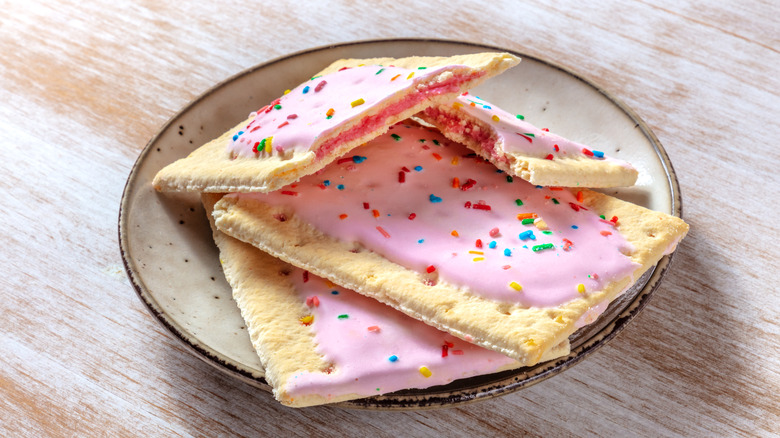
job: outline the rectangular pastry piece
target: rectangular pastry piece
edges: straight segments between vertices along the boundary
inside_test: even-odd
[[[252,246],[228,236],[213,228],[214,239],[220,251],[220,260],[226,277],[233,290],[233,296],[246,323],[253,346],[259,355],[275,397],[285,405],[299,407],[347,400],[382,394],[408,388],[422,388],[449,383],[454,380],[519,367],[519,363],[505,356],[463,341],[411,318],[377,301],[341,287],[273,257]],[[203,202],[212,222],[211,211],[220,194],[203,194]],[[545,360],[568,354],[568,342],[564,342],[551,351]]]
[[[448,57],[429,57],[354,59],[339,60],[313,77],[257,111],[218,138],[200,147],[188,156],[165,167],[156,175],[153,184],[159,191],[227,192],[232,191],[273,191],[315,172],[352,149],[387,131],[388,127],[432,105],[448,102],[466,90],[518,63],[519,59],[507,53],[481,53]]]
[[[590,309],[604,307],[678,244],[689,228],[682,220],[591,191],[540,187],[506,175],[461,145],[453,143],[434,130],[401,123],[385,134],[315,174],[272,194],[240,193],[227,195],[215,205],[214,216],[218,229],[299,267],[375,299],[460,338],[517,359],[523,365],[535,364],[552,348],[567,339]]]
[[[465,145],[504,171],[528,181],[535,185],[596,188],[630,186],[636,182],[638,171],[627,162],[611,157],[598,150],[569,140],[528,123],[520,116],[511,114],[476,96],[468,94],[458,97],[455,101],[427,108],[418,115],[423,120],[437,127],[447,138]]]

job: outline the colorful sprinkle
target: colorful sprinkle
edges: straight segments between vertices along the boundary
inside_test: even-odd
[[[381,68],[374,74],[377,75],[381,73],[385,70],[385,68]]]
[[[477,182],[474,180],[469,178],[466,183],[465,183],[459,188],[463,191],[466,191],[474,187],[474,186]]]
[[[519,220],[530,219],[534,219],[538,217],[539,216],[535,213],[521,213],[517,215],[517,219]]]
[[[337,184],[337,189],[340,190],[344,190],[345,186],[343,184],[339,184],[338,186]]]
[[[500,233],[499,229],[497,226],[489,231],[489,235],[492,237],[498,237]]]
[[[496,248],[497,244],[497,242],[495,241],[491,241],[488,245],[489,248],[494,249]]]
[[[380,216],[380,212],[378,210],[374,209],[372,211],[373,217],[378,218]]]
[[[391,362],[395,362],[398,361],[398,357],[396,355],[392,355],[387,359]]]
[[[576,198],[578,202],[582,203],[584,199],[584,195],[582,191],[578,191],[576,195]]]
[[[536,240],[536,238],[532,230],[528,230],[523,232],[519,234],[519,238],[524,241],[527,240]]]
[[[432,265],[431,265],[427,267],[426,270],[427,273],[432,273],[437,269]]]
[[[302,94],[307,94],[309,92],[310,88],[309,86],[305,86],[302,91]]]
[[[517,119],[524,120],[524,116],[519,114],[517,114],[516,117]]]
[[[325,80],[320,81],[316,87],[315,87],[314,91],[317,92],[321,91],[323,88],[327,83]]]
[[[307,315],[305,316],[300,318],[300,320],[301,324],[307,326],[311,324],[312,324],[314,317],[313,315]]]
[[[472,260],[475,262],[483,261],[484,259],[484,257],[477,257]]]
[[[421,366],[419,369],[419,371],[423,376],[427,378],[431,377],[432,373],[426,366]]]
[[[509,283],[509,287],[517,291],[522,291],[522,286],[516,282],[514,281],[513,281]]]
[[[411,72],[407,77],[406,80],[407,78],[407,80],[412,78],[413,77],[415,72]]]
[[[405,181],[405,172],[403,171],[399,171],[398,178],[398,182],[400,183],[404,183]]]
[[[523,206],[523,201],[519,199],[516,199],[515,202],[517,206]]]
[[[595,157],[599,158],[603,158],[605,154],[603,153],[605,152],[601,151],[593,150],[592,152]]]
[[[378,333],[381,331],[379,326],[371,326],[366,329],[370,332],[374,333]]]
[[[402,75],[398,74],[396,75],[390,79],[392,80],[390,81],[393,81]]]
[[[279,110],[283,107],[279,104],[275,104],[273,108],[277,110]]]
[[[360,98],[352,102],[351,103],[351,107],[355,107],[361,105],[365,103],[365,100],[362,98]]]
[[[490,118],[495,122],[499,122],[499,120],[500,120],[498,115],[494,115]]]
[[[335,290],[332,290],[331,293],[333,295],[339,295],[339,291]]]
[[[473,205],[473,208],[479,210],[483,210],[488,211],[492,210],[491,206],[486,204],[485,204],[478,203]]]
[[[524,218],[526,219],[522,219],[521,222],[524,225],[530,225],[534,223],[534,219],[530,218]]]
[[[434,194],[430,194],[429,197],[430,202],[433,203],[438,203],[442,202],[442,198],[440,197],[435,196]]]
[[[553,160],[554,158],[553,154],[549,154],[544,158],[548,160]]]
[[[341,320],[350,318],[348,314],[341,314],[336,317]]]
[[[569,240],[565,238],[563,240],[564,243],[563,246],[564,251],[569,251],[573,245],[573,243]]]
[[[550,249],[554,248],[554,245],[551,243],[544,243],[546,244],[536,245],[532,247],[532,251],[537,252],[548,249]]]
[[[577,289],[578,293],[584,294],[586,291],[585,285],[581,283],[577,285]]]
[[[389,238],[391,237],[389,233],[380,226],[377,226],[376,228],[385,238]]]
[[[342,220],[346,219],[347,217],[348,219],[348,215],[346,214],[341,214],[340,213],[339,218]]]
[[[482,243],[481,239],[476,239],[475,245],[477,248],[481,248],[483,247],[483,243]]]
[[[391,137],[396,141],[400,141],[401,140],[401,136],[397,134],[393,133],[392,135],[391,133]]]
[[[511,251],[509,248],[505,248],[507,249],[504,249],[503,254],[506,256],[511,256],[512,252]]]
[[[459,233],[456,230],[452,230],[452,232],[450,234],[455,237],[459,237]]]
[[[318,307],[320,303],[320,302],[317,296],[311,296],[306,298],[306,305],[310,307]]]
[[[512,176],[508,175],[506,176],[506,180],[508,183],[512,183],[513,181],[513,180]]]
[[[410,213],[408,217],[409,220],[414,220],[416,218],[416,214],[414,213]]]
[[[419,166],[415,166],[414,169],[415,171],[419,171],[418,172],[423,170],[423,167],[418,165]]]

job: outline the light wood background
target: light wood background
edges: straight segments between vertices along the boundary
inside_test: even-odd
[[[171,2],[115,0],[0,0],[0,349],[0,436],[240,436],[277,435],[424,436],[433,435],[768,436],[780,432],[780,276],[778,170],[780,166],[780,3],[773,1],[483,1],[448,1],[446,6],[414,1],[412,8],[399,1],[237,2]],[[671,271],[645,311],[613,342],[567,372],[509,396],[458,408],[413,412],[371,412],[322,407],[295,411],[278,405],[269,394],[227,377],[189,353],[146,312],[123,273],[117,240],[117,214],[125,179],[140,150],[170,116],[212,85],[248,67],[302,49],[346,41],[397,37],[430,37],[479,42],[514,49],[563,64],[596,81],[635,110],[650,125],[670,155],[682,187],[685,218],[693,228],[679,248]]]

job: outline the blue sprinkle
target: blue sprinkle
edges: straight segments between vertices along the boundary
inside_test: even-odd
[[[338,190],[342,190],[346,187],[342,184],[339,184],[337,187]]]
[[[491,241],[488,246],[492,249],[496,248],[497,244],[496,241]]]
[[[483,108],[486,109],[491,109],[491,106],[485,105],[483,105]]]
[[[368,158],[364,156],[360,156],[356,155],[357,156],[353,156],[352,159],[354,163],[361,163],[367,159]]]
[[[424,241],[424,239],[419,239],[418,242],[420,244],[422,244]]]
[[[604,152],[595,150],[592,151],[592,152],[595,157],[602,158],[604,157]]]
[[[504,173],[504,171],[500,169],[496,170],[496,173],[500,173],[498,174]]]
[[[419,166],[414,167],[414,170],[419,172],[419,171],[423,170],[423,167],[418,165]]]
[[[302,93],[304,94],[308,93],[308,92],[310,88],[309,86],[305,86],[303,89]]]
[[[232,138],[233,141],[236,141],[238,139],[239,135],[234,135]]]
[[[324,180],[323,183],[326,187],[330,185],[330,181],[328,180]]]
[[[536,187],[537,189],[541,189],[545,187],[538,185]]]
[[[511,256],[511,250],[507,248],[503,250],[503,252],[505,256]]]
[[[574,229],[578,229],[578,226],[574,225],[572,225],[571,228]]]
[[[438,203],[442,202],[442,198],[438,197],[433,194],[432,193],[429,197],[430,202],[434,203]]]
[[[388,358],[388,360],[391,362],[396,362],[398,359],[399,358],[395,355],[393,355]]]
[[[334,290],[330,293],[333,295],[337,295],[340,293],[336,290]]]
[[[536,240],[536,238],[532,230],[528,230],[519,234],[519,238],[522,240],[526,240],[530,239],[532,240]]]

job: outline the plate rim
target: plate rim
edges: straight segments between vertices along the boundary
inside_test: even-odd
[[[468,41],[433,38],[388,38],[359,40],[323,45],[285,54],[249,67],[218,82],[187,103],[164,122],[140,152],[129,173],[123,189],[118,216],[118,236],[120,253],[125,271],[136,294],[149,312],[166,330],[187,347],[188,351],[215,368],[243,382],[270,392],[271,388],[265,379],[235,364],[201,343],[193,340],[179,324],[165,317],[165,313],[138,276],[135,264],[130,255],[128,240],[127,212],[130,206],[129,193],[140,167],[159,138],[185,113],[228,84],[274,64],[311,53],[362,45],[412,42],[460,45],[471,48],[510,53],[524,59],[529,59],[560,71],[597,91],[627,115],[650,143],[664,170],[670,191],[670,214],[682,218],[682,201],[678,178],[667,153],[654,133],[643,119],[621,100],[594,81],[569,68],[548,59],[501,47]],[[644,309],[671,265],[674,253],[663,256],[654,267],[644,286],[616,317],[567,356],[533,366],[502,372],[515,375],[514,382],[506,382],[512,378],[494,382],[485,389],[484,385],[460,391],[458,396],[439,397],[414,394],[404,394],[405,390],[393,393],[337,403],[331,406],[360,409],[403,410],[426,409],[459,406],[512,393],[540,382],[572,367],[613,339]],[[606,335],[598,337],[606,331]]]

